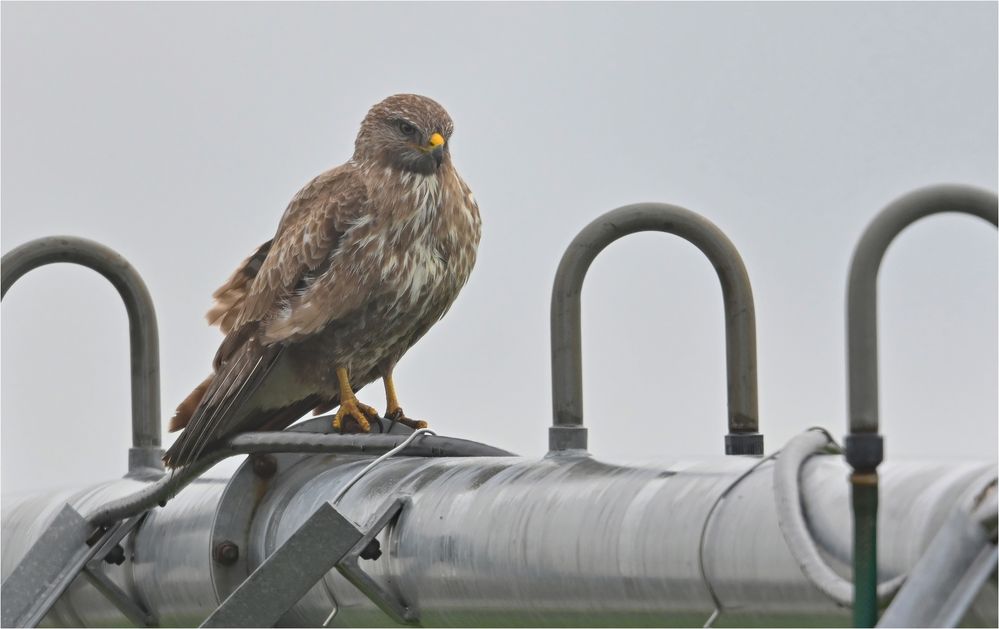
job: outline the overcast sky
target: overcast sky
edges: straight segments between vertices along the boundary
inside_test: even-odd
[[[452,311],[402,360],[395,377],[405,410],[443,434],[476,439],[535,457],[545,452],[551,419],[548,314],[551,283],[564,248],[581,227],[603,212],[639,200],[678,203],[713,220],[741,250],[757,298],[760,422],[770,452],[810,425],[823,425],[839,438],[846,432],[844,291],[850,254],[864,227],[882,206],[914,188],[943,181],[997,189],[997,7],[996,3],[688,4],[75,4],[2,3],[2,250],[45,235],[70,234],[98,240],[125,255],[148,282],[160,320],[163,419],[208,372],[221,335],[203,320],[212,292],[247,254],[272,235],[288,200],[310,177],[349,158],[359,122],[372,104],[395,92],[416,92],[438,99],[454,117],[453,160],[479,200],[484,224],[478,264]],[[694,247],[672,236],[644,233],[614,244],[593,265],[583,296],[585,406],[592,450],[597,456],[691,458],[721,454],[726,418],[722,302],[714,270]],[[888,459],[940,458],[997,459],[997,231],[976,218],[945,216],[926,219],[904,233],[887,255],[880,277],[881,412]],[[9,291],[2,308],[2,491],[93,483],[124,474],[130,436],[127,323],[113,287],[90,270],[59,265],[32,272]],[[361,401],[384,407],[380,385],[363,389]]]

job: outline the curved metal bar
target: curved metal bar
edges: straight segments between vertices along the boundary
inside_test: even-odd
[[[915,221],[930,215],[947,212],[959,212],[979,217],[997,226],[997,198],[995,194],[968,186],[950,185],[938,185],[913,191],[890,204],[869,224],[855,250],[851,263],[847,291],[848,385],[850,432],[877,433],[879,421],[878,401],[877,308],[876,281],[880,265],[887,248],[900,232]]]
[[[108,247],[87,239],[67,236],[54,236],[34,240],[17,247],[4,255],[0,264],[0,297],[23,275],[40,266],[61,262],[75,263],[93,269],[109,280],[117,290],[125,304],[129,323],[131,366],[132,447],[129,452],[129,472],[139,473],[143,470],[162,470],[158,335],[158,327],[152,299],[141,277],[125,258]]]
[[[107,525],[134,515],[158,505],[164,504],[207,470],[223,459],[242,454],[295,452],[304,453],[336,453],[362,455],[382,455],[406,444],[402,455],[418,457],[476,457],[515,456],[510,452],[473,441],[421,433],[418,441],[406,443],[412,435],[358,435],[318,434],[288,430],[273,432],[250,432],[237,435],[217,450],[192,464],[164,476],[134,493],[102,506],[85,517],[94,525]]]
[[[562,257],[554,282],[551,309],[551,340],[553,407],[553,423],[549,436],[551,452],[587,448],[587,438],[583,420],[580,295],[587,270],[594,259],[609,244],[626,235],[643,231],[662,231],[682,237],[696,246],[709,258],[721,281],[726,321],[726,350],[728,397],[728,433],[726,441],[726,454],[763,454],[763,440],[758,431],[758,410],[755,311],[750,282],[739,253],[729,239],[711,221],[682,207],[658,203],[641,203],[622,207],[607,213],[593,221],[576,236]]]

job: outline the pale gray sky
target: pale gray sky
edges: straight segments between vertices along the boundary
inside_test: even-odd
[[[677,203],[711,218],[736,243],[747,266],[756,296],[761,424],[769,452],[809,425],[824,425],[840,438],[845,432],[844,289],[851,249],[876,210],[913,188],[944,181],[997,189],[997,7],[996,3],[650,4],[69,4],[4,2],[2,17],[2,250],[48,234],[73,234],[98,240],[126,255],[147,281],[160,316],[163,418],[207,373],[221,335],[202,320],[212,293],[247,253],[272,236],[287,201],[310,177],[349,158],[357,126],[369,106],[393,92],[418,92],[441,101],[457,122],[452,155],[480,204],[485,225],[478,265],[453,310],[406,356],[396,373],[403,406],[442,433],[476,439],[532,456],[544,453],[550,421],[549,293],[557,261],[576,231],[602,212],[639,200]],[[725,421],[723,322],[719,285],[709,263],[691,246],[673,237],[648,233],[615,244],[596,262],[588,278],[583,302],[586,421],[594,454],[610,457],[697,457],[721,453]],[[997,445],[997,231],[974,219],[945,215],[914,225],[888,253],[881,275],[881,407],[888,459],[952,457],[995,460]],[[92,483],[123,474],[130,437],[127,331],[125,313],[111,286],[88,269],[59,266],[35,271],[12,288],[2,306],[2,491]],[[365,388],[361,400],[383,407],[380,386]]]

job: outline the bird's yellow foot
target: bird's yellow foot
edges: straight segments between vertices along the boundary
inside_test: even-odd
[[[378,418],[378,413],[376,409],[360,402],[355,398],[351,398],[342,401],[332,423],[333,430],[343,433],[343,420],[347,417],[351,418],[357,425],[360,432],[370,432],[370,426],[369,419],[373,421]]]
[[[400,423],[415,430],[429,427],[426,421],[410,419],[411,418],[406,417],[401,407],[398,407],[393,410],[386,413],[385,418],[391,420],[393,424],[396,423]],[[389,429],[391,431],[391,425]]]

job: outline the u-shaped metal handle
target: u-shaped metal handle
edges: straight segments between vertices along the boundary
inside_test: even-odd
[[[67,236],[54,236],[34,240],[17,247],[4,255],[0,261],[0,298],[23,275],[40,266],[60,262],[74,263],[93,269],[109,280],[118,291],[125,305],[129,322],[131,365],[131,397],[133,446],[129,452],[129,472],[137,472],[145,468],[162,470],[158,335],[158,326],[151,296],[141,277],[125,258],[108,247],[87,239]]]
[[[853,562],[854,574],[854,627],[873,627],[877,621],[878,610],[877,591],[877,514],[879,494],[877,469],[883,458],[883,439],[879,432],[876,282],[881,262],[889,245],[906,227],[920,219],[937,213],[956,212],[980,217],[995,226],[999,225],[999,203],[995,194],[968,186],[938,185],[914,191],[900,198],[882,210],[868,226],[855,249],[850,268],[847,290],[847,344],[849,431],[846,440],[846,459],[853,469],[851,476],[851,496],[854,518]]]
[[[889,245],[902,230],[919,219],[938,213],[953,212],[963,213],[979,217],[997,226],[997,198],[995,194],[968,186],[950,185],[938,185],[913,191],[890,204],[869,224],[855,250],[850,267],[847,294],[847,325],[848,347],[849,417],[850,431],[856,433],[877,433],[879,425],[878,395],[877,313],[876,281],[881,262]]]
[[[726,321],[726,350],[728,397],[728,433],[725,439],[725,454],[763,454],[763,438],[758,429],[758,409],[755,312],[750,282],[739,253],[729,239],[712,223],[700,215],[678,206],[658,203],[642,203],[622,207],[602,215],[587,226],[576,236],[562,257],[554,282],[551,309],[551,343],[553,410],[553,423],[549,435],[550,451],[587,449],[587,435],[583,417],[580,298],[583,281],[590,264],[605,247],[625,235],[645,231],[660,231],[680,236],[695,245],[709,258],[721,281]]]

